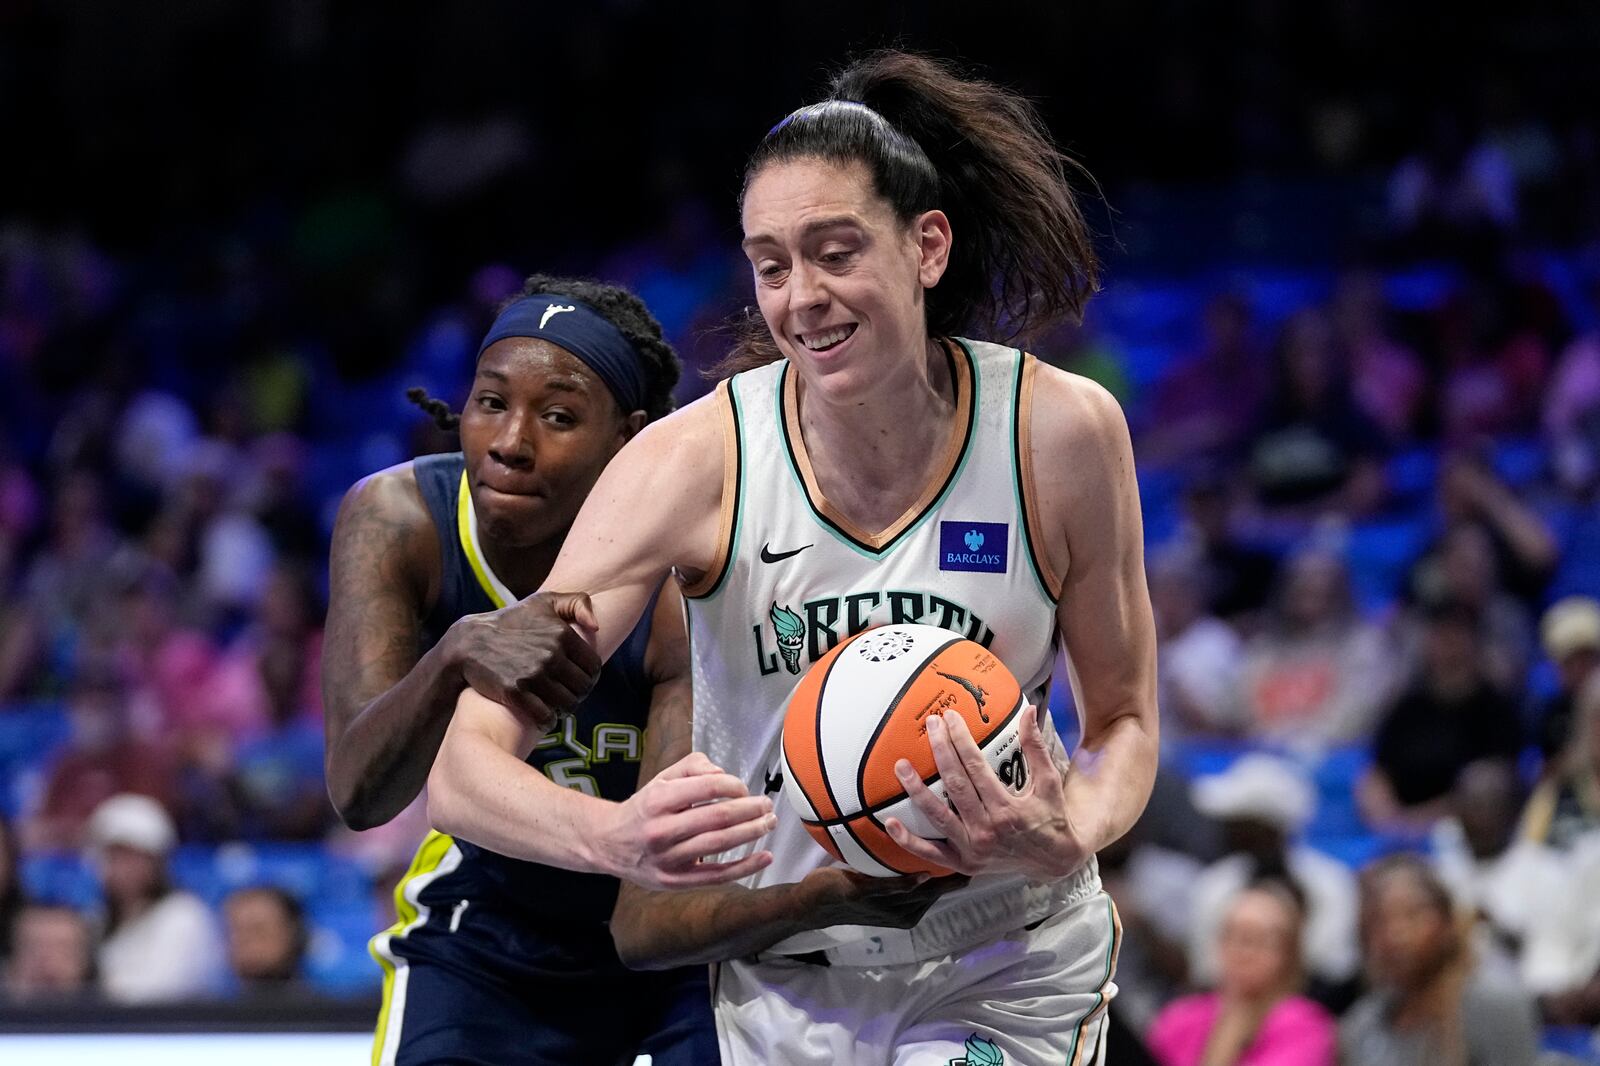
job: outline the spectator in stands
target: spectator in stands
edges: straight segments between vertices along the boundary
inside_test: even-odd
[[[1594,904],[1600,897],[1600,832],[1591,832],[1580,838],[1565,852],[1568,877],[1567,905],[1561,908],[1565,919],[1565,958],[1561,960],[1567,979],[1541,996],[1540,1005],[1544,1015],[1551,1024],[1595,1027],[1600,1025],[1600,908]]]
[[[1204,318],[1205,337],[1199,350],[1168,372],[1159,383],[1138,437],[1140,462],[1159,464],[1176,460],[1228,460],[1243,447],[1264,398],[1258,384],[1263,378],[1261,359],[1252,334],[1252,312],[1248,301],[1238,294],[1228,293],[1215,297],[1206,307]]]
[[[1524,286],[1508,276],[1472,278],[1447,299],[1436,315],[1444,368],[1436,393],[1442,439],[1449,444],[1467,443],[1480,438],[1527,432],[1536,426],[1552,357],[1544,333],[1560,328],[1560,312],[1546,313],[1542,305],[1555,302],[1536,286]]]
[[[1572,596],[1561,600],[1548,609],[1540,622],[1540,639],[1546,657],[1556,667],[1559,689],[1542,704],[1537,716],[1538,743],[1548,771],[1555,771],[1557,759],[1571,735],[1577,695],[1600,666],[1600,602],[1585,596]]]
[[[222,950],[210,912],[198,898],[170,886],[166,859],[176,843],[175,826],[163,806],[145,795],[125,794],[112,797],[95,810],[87,830],[101,873],[108,929],[99,951],[101,992],[110,1000],[123,1003],[154,1003],[206,996],[216,990],[222,962]]]
[[[1600,477],[1600,329],[1590,329],[1573,340],[1561,354],[1544,395],[1542,420],[1546,443],[1550,447],[1556,475],[1561,485],[1576,500],[1589,499]],[[1589,300],[1593,310],[1600,313],[1600,275],[1589,281]]]
[[[254,624],[229,656],[235,665],[247,664],[266,717],[266,728],[238,748],[230,784],[242,812],[242,831],[249,836],[291,840],[318,840],[330,826],[334,815],[327,796],[323,773],[324,743],[319,686],[321,631],[314,620],[321,613],[314,601],[310,575],[301,568],[280,565],[269,575]]]
[[[1310,308],[1293,315],[1284,327],[1277,351],[1275,389],[1252,432],[1249,471],[1259,502],[1282,513],[1313,518],[1328,509],[1359,517],[1376,511],[1386,491],[1383,465],[1384,434],[1354,403],[1345,369],[1345,359],[1325,313]]]
[[[1257,752],[1238,758],[1226,772],[1197,779],[1192,788],[1195,807],[1203,814],[1222,821],[1229,854],[1206,867],[1191,885],[1188,935],[1191,981],[1209,985],[1220,979],[1217,936],[1231,900],[1247,886],[1267,877],[1293,883],[1304,893],[1306,920],[1302,945],[1307,972],[1329,996],[1354,975],[1358,963],[1354,943],[1357,903],[1353,874],[1338,860],[1294,840],[1313,815],[1316,799],[1311,783],[1291,762]]]
[[[195,588],[203,614],[213,625],[235,625],[257,602],[274,558],[271,538],[236,496],[257,478],[231,446],[215,439],[204,439],[188,450],[177,492],[182,502],[180,508],[193,538],[196,559]]]
[[[180,825],[186,840],[264,839],[319,840],[334,819],[323,781],[323,744],[318,685],[320,634],[309,576],[301,567],[282,564],[270,573],[251,623],[219,661],[211,677],[209,699],[232,708],[239,725],[230,729],[217,721],[193,723],[185,733]]]
[[[303,991],[303,966],[308,940],[303,910],[298,900],[284,890],[273,887],[258,887],[238,890],[229,895],[223,904],[229,968],[243,995],[253,998],[273,997]]]
[[[1388,182],[1389,223],[1400,251],[1416,256],[1469,256],[1480,260],[1500,247],[1500,236],[1514,227],[1518,216],[1515,175],[1505,155],[1489,140],[1473,143],[1459,118],[1440,112],[1434,114],[1425,147],[1402,160],[1393,171]]]
[[[0,971],[3,975],[3,998],[16,1005],[70,1002],[92,998],[94,994],[93,934],[88,918],[73,908],[62,904],[28,903],[17,914],[13,952]]]
[[[1579,693],[1576,702],[1574,727],[1566,747],[1556,761],[1556,770],[1538,785],[1528,803],[1523,822],[1523,832],[1530,839],[1546,843],[1559,850],[1570,850],[1584,835],[1600,830],[1600,676],[1591,676]]]
[[[24,902],[20,877],[21,855],[17,838],[8,820],[0,813],[0,966],[3,966],[12,949],[15,927]]]
[[[1480,1063],[1498,1066],[1532,1066],[1538,1047],[1537,1020],[1531,1002],[1519,989],[1497,980],[1491,971],[1477,964],[1450,895],[1425,860],[1408,854],[1382,859],[1363,872],[1361,879],[1361,942],[1371,989],[1344,1017],[1339,1034],[1341,1061],[1366,1066],[1429,1066],[1448,1063]]]
[[[1358,786],[1358,804],[1369,827],[1406,832],[1423,831],[1448,812],[1448,797],[1459,775],[1471,763],[1483,759],[1499,759],[1514,764],[1523,745],[1517,705],[1491,683],[1486,672],[1480,617],[1470,607],[1446,602],[1423,610],[1420,675],[1386,710],[1374,740],[1374,764]]]
[[[1508,762],[1496,760],[1471,763],[1460,774],[1451,796],[1452,814],[1437,824],[1432,835],[1434,865],[1455,900],[1477,918],[1475,945],[1482,959],[1507,966],[1528,990],[1538,993],[1566,988],[1575,977],[1567,963],[1570,924],[1568,918],[1569,872],[1558,853],[1541,844],[1515,835],[1522,798],[1519,780]]]
[[[1393,338],[1388,327],[1381,276],[1360,272],[1341,279],[1332,310],[1340,344],[1348,353],[1354,401],[1363,414],[1382,429],[1391,442],[1403,442],[1413,439],[1419,431],[1428,384],[1427,375],[1417,354]]]
[[[1152,1025],[1146,1042],[1160,1066],[1334,1066],[1336,1045],[1335,1021],[1322,1007],[1300,994],[1305,980],[1300,952],[1304,918],[1299,890],[1281,881],[1263,880],[1243,890],[1231,900],[1217,936],[1218,981],[1214,992],[1185,997],[1167,1005]]]
[[[1246,736],[1283,745],[1308,754],[1319,754],[1330,746],[1353,742],[1369,736],[1380,711],[1393,688],[1397,670],[1383,633],[1362,619],[1355,608],[1348,574],[1342,560],[1330,553],[1313,547],[1295,556],[1285,568],[1271,624],[1246,644],[1237,697],[1238,713]]]
[[[103,495],[99,478],[85,470],[67,473],[57,484],[51,512],[49,540],[26,571],[20,596],[8,610],[0,652],[0,700],[33,690],[69,672],[72,640],[87,616],[99,606],[106,566],[119,542],[103,516]]]
[[[172,738],[182,743],[198,733],[212,730],[235,735],[260,727],[255,708],[227,698],[216,686],[220,652],[211,636],[182,618],[181,588],[175,576],[159,564],[132,557],[124,559],[115,603],[118,663],[128,683],[130,720],[139,736]]]
[[[1198,548],[1208,598],[1207,611],[1245,633],[1254,628],[1259,614],[1267,605],[1278,579],[1278,561],[1275,554],[1244,542],[1231,528],[1231,506],[1228,483],[1215,473],[1198,478],[1189,485],[1183,500],[1184,524],[1180,537]]]
[[[1539,598],[1558,560],[1558,546],[1547,524],[1495,472],[1486,453],[1480,450],[1457,450],[1444,458],[1438,478],[1437,501],[1439,526],[1447,534],[1461,525],[1476,525],[1487,534],[1496,564],[1495,573],[1500,585],[1513,596],[1529,604]],[[1414,566],[1410,580],[1412,598],[1422,603],[1441,594],[1447,581],[1439,573],[1445,536],[1439,537]]]
[[[1238,724],[1233,705],[1241,659],[1242,643],[1233,628],[1207,612],[1203,570],[1197,549],[1181,544],[1156,553],[1149,564],[1149,582],[1160,650],[1158,702],[1162,713],[1164,747],[1189,736],[1237,733]]]
[[[133,737],[128,727],[123,681],[118,675],[92,669],[75,680],[68,696],[67,709],[71,725],[71,739],[50,768],[40,809],[26,829],[26,843],[32,847],[77,847],[84,823],[101,803],[119,793],[139,793],[167,803],[172,799],[172,763],[162,749]]]
[[[1504,588],[1491,535],[1483,525],[1460,521],[1446,532],[1432,556],[1432,565],[1418,572],[1416,589],[1423,603],[1453,602],[1471,609],[1480,617],[1485,675],[1502,691],[1516,698],[1523,690],[1534,643],[1532,622],[1528,609]]]

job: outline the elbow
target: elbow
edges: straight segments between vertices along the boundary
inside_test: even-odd
[[[366,803],[357,785],[336,769],[331,753],[325,767],[325,775],[327,791],[330,802],[341,822],[349,829],[359,832],[373,828],[382,823]]]
[[[383,809],[370,788],[364,787],[358,775],[345,772],[338,764],[333,751],[325,762],[325,775],[329,800],[342,823],[351,830],[359,832],[375,828],[389,822],[398,811]]]
[[[620,961],[630,970],[641,971],[658,971],[689,964],[695,960],[674,958],[663,950],[664,945],[654,943],[643,927],[645,923],[631,921],[614,916],[610,926],[614,946]]]
[[[335,799],[332,804],[342,823],[352,831],[361,832],[376,828],[386,823],[389,819],[381,816],[378,812],[365,805],[355,802],[342,803]]]

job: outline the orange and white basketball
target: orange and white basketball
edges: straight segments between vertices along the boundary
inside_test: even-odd
[[[864,873],[881,876],[926,872],[938,875],[951,872],[913,856],[895,843],[884,828],[884,819],[895,816],[914,834],[938,839],[939,834],[913,804],[893,771],[898,759],[908,759],[935,796],[945,796],[926,730],[929,715],[959,713],[999,778],[1018,791],[1026,784],[1027,768],[1020,748],[1019,731],[1025,701],[1015,678],[993,652],[958,634],[935,626],[902,624],[873,628],[846,640],[818,660],[800,681],[789,702],[783,736],[785,793],[813,837],[835,858]]]

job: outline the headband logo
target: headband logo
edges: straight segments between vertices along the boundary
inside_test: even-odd
[[[576,310],[575,306],[559,306],[552,303],[547,306],[540,319],[539,328],[544,329],[550,318],[557,314],[565,312],[571,312]]]

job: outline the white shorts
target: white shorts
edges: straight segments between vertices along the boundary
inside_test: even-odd
[[[1121,927],[1110,897],[1097,891],[1048,917],[1030,929],[1020,928],[961,951],[928,960],[877,967],[828,965],[769,956],[720,964],[714,975],[714,1007],[724,1066],[1043,1066],[1098,1066],[1103,1058],[1105,1010],[1116,990],[1113,981]]]

